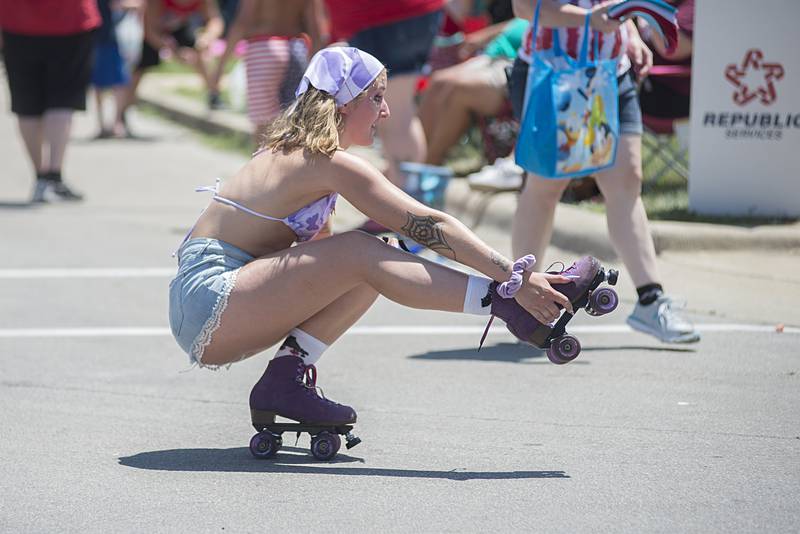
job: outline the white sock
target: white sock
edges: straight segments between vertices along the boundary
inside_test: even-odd
[[[491,300],[489,297],[489,287],[491,280],[483,277],[468,275],[468,281],[463,308],[464,313],[480,315],[489,315],[491,312]]]
[[[284,356],[293,356],[301,358],[306,365],[315,364],[321,357],[323,353],[329,346],[299,328],[295,328],[289,332],[286,339],[281,345],[273,359]]]

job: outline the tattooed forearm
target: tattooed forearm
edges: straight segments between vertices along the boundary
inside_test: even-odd
[[[503,272],[509,272],[511,266],[509,261],[498,254],[492,250],[491,257],[491,262],[496,265],[500,267]]]
[[[429,215],[424,217],[415,215],[411,212],[407,212],[407,222],[401,229],[409,238],[427,247],[440,253],[449,252],[455,257],[455,253],[446,240],[441,225],[443,224]]]

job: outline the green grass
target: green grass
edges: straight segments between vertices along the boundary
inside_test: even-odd
[[[252,141],[249,136],[237,136],[207,133],[196,130],[193,130],[193,134],[205,145],[211,148],[237,153],[249,158],[255,149],[252,145]],[[170,118],[152,106],[140,103],[138,109],[146,115],[155,116],[169,120]]]
[[[205,102],[207,95],[205,88],[180,86],[173,89],[176,94],[192,99]],[[224,89],[219,92],[223,102],[229,102],[229,95],[228,90]]]
[[[167,60],[162,60],[158,65],[153,67],[148,70],[148,73],[159,74],[196,74],[197,72],[193,67],[172,59]],[[231,72],[236,65],[238,61],[228,61],[225,67],[224,73],[227,74]]]

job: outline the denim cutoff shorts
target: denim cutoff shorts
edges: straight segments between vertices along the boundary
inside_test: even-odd
[[[620,135],[625,134],[641,135],[643,131],[642,119],[635,76],[632,68],[618,77],[618,84],[619,96],[618,100]],[[509,87],[509,93],[512,105],[514,117],[519,120],[521,118],[528,75],[529,64],[517,57],[508,75]]]
[[[172,333],[180,346],[189,356],[191,363],[202,365],[201,359],[204,349],[211,343],[212,334],[218,327],[240,268],[255,259],[252,255],[226,242],[209,238],[192,238],[182,245],[178,252],[179,268],[169,287],[169,320]]]

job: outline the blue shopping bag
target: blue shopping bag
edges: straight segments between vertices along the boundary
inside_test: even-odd
[[[567,178],[586,175],[614,165],[619,135],[618,96],[616,60],[598,60],[597,38],[590,29],[590,19],[587,15],[584,27],[584,37],[578,59],[573,59],[561,49],[558,30],[554,30],[554,45],[552,57],[544,58],[541,52],[533,51],[526,88],[525,100],[516,149],[516,163],[527,171],[549,178]],[[535,46],[541,0],[535,11],[531,40]],[[588,61],[588,47],[590,38],[594,43],[594,61]]]

